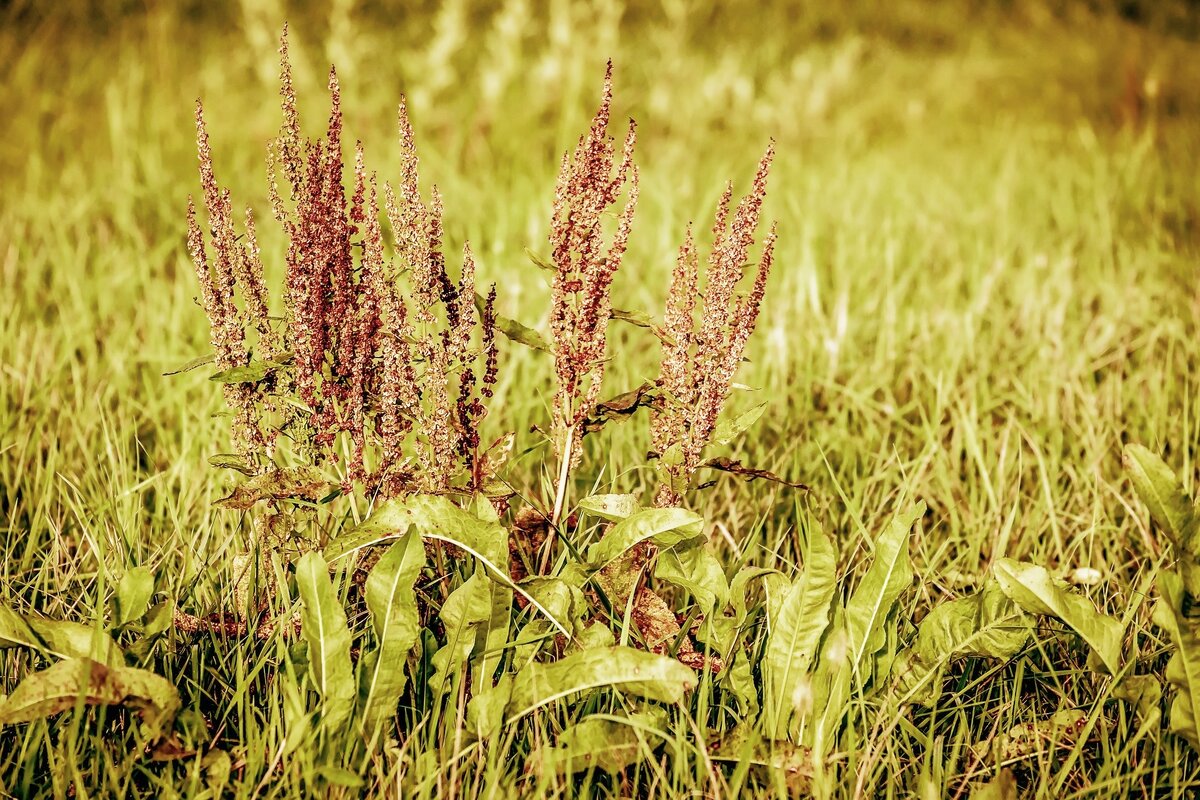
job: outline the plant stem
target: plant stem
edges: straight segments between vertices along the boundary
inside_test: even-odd
[[[561,459],[556,487],[554,504],[550,520],[551,524],[547,533],[545,542],[542,546],[539,570],[543,575],[548,571],[551,561],[554,539],[558,529],[558,524],[564,510],[569,479],[571,458],[574,436],[574,425],[568,427],[564,439],[564,445],[560,452]]]
[[[552,525],[557,526],[562,514],[565,504],[569,478],[571,458],[574,443],[575,425],[567,427],[564,443],[561,453],[561,461],[556,489],[555,500],[551,518]]]

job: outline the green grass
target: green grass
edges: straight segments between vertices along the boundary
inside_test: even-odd
[[[631,248],[614,290],[617,304],[660,314],[672,258],[689,219],[703,227],[726,180],[743,190],[769,137],[779,149],[766,214],[781,224],[775,269],[736,409],[767,399],[767,414],[738,447],[738,457],[812,487],[807,494],[726,479],[688,500],[708,521],[723,561],[792,568],[805,531],[818,525],[835,536],[843,568],[861,574],[876,536],[910,499],[929,504],[912,537],[915,587],[902,596],[901,621],[918,621],[937,603],[974,589],[997,557],[1025,558],[1061,575],[1089,566],[1104,576],[1087,594],[1105,611],[1127,621],[1142,667],[1161,671],[1166,638],[1149,621],[1161,543],[1121,473],[1121,445],[1135,441],[1163,454],[1191,489],[1197,477],[1200,212],[1200,46],[1158,18],[1141,24],[1074,6],[1049,13],[1036,3],[875,4],[833,13],[803,2],[758,9],[608,3],[505,3],[500,13],[463,7],[291,14],[302,113],[311,134],[327,112],[322,84],[328,60],[339,62],[349,138],[360,137],[382,177],[397,172],[393,114],[400,92],[409,94],[425,178],[445,194],[449,252],[470,239],[484,280],[499,282],[501,313],[543,325],[549,291],[522,249],[544,250],[557,157],[591,116],[606,57],[616,61],[616,116],[638,119],[642,195]],[[265,218],[264,144],[277,128],[273,2],[187,13],[152,3],[120,13],[73,4],[0,10],[0,78],[6,101],[0,132],[0,447],[1,603],[85,622],[104,619],[115,581],[133,565],[152,567],[162,593],[197,613],[219,609],[232,591],[232,559],[246,543],[249,524],[211,506],[232,484],[206,458],[227,448],[219,394],[201,372],[160,375],[208,349],[208,331],[183,243],[186,195],[199,193],[190,116],[195,97],[204,97],[220,178]],[[1200,784],[1200,759],[1164,722],[1143,726],[1064,636],[1007,664],[956,666],[940,705],[925,711],[862,698],[835,757],[805,777],[818,796],[961,796],[997,771],[991,736],[1066,709],[1080,709],[1096,724],[1085,739],[1047,743],[1016,767],[1022,785],[1040,797],[1191,796]],[[739,722],[704,681],[689,704],[669,711],[660,749],[620,780],[584,772],[571,781],[527,769],[530,750],[585,713],[622,713],[627,700],[601,693],[577,707],[545,710],[484,747],[464,736],[461,703],[432,716],[401,709],[406,737],[338,765],[365,777],[372,792],[410,796],[737,796],[739,791],[786,794],[795,774],[725,758],[715,745]],[[242,797],[359,796],[329,771],[328,742],[313,742],[274,764],[290,722],[273,671],[287,645],[210,637],[153,651],[145,663],[178,684],[198,741],[229,753],[233,769],[226,791]],[[0,788],[15,796],[199,796],[211,790],[199,757],[155,764],[137,746],[137,728],[112,709],[0,729]],[[545,419],[551,375],[549,360],[509,345],[490,429],[519,432],[517,452],[536,443],[529,426]],[[652,494],[644,420],[597,436],[576,487]],[[613,327],[608,395],[656,375],[658,354],[634,330]],[[1119,120],[1128,76],[1159,87],[1135,125]],[[9,692],[41,660],[12,649],[0,652],[0,691]],[[546,479],[534,455],[519,461],[514,479],[531,487]],[[264,253],[279,253],[281,234],[264,223]],[[282,258],[267,260],[277,287]]]

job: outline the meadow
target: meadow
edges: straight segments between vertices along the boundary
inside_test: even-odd
[[[1200,630],[1191,609],[1200,588],[1200,518],[1191,503],[1200,444],[1200,18],[1188,3],[915,2],[835,4],[525,0],[389,4],[336,0],[318,8],[272,0],[197,4],[17,1],[0,5],[0,527],[0,793],[16,797],[1053,797],[1193,797],[1200,786]],[[302,386],[269,408],[289,421],[293,449],[238,448],[225,398],[263,398],[305,371],[304,352],[223,356],[189,252],[189,196],[209,236],[194,117],[201,99],[216,179],[230,190],[240,249],[244,207],[254,208],[271,314],[255,347],[283,323],[289,240],[273,218],[265,156],[281,125],[279,38],[285,22],[303,135],[326,136],[331,62],[340,82],[346,203],[352,203],[356,139],[381,191],[354,263],[369,259],[371,220],[383,225],[381,258],[404,260],[381,193],[409,173],[396,110],[403,96],[420,160],[421,214],[440,190],[446,271],[457,282],[469,242],[481,304],[455,357],[474,361],[487,412],[454,424],[478,433],[466,476],[440,475],[433,427],[416,426],[395,450],[394,484],[356,474],[349,427],[329,445],[340,458],[309,463],[321,428]],[[677,253],[692,222],[703,264],[726,181],[743,198],[770,143],[775,153],[739,305],[747,301],[771,221],[778,236],[756,323],[705,457],[771,473],[765,478],[671,461],[669,421],[690,409],[662,387]],[[556,307],[559,286],[554,243],[556,174],[596,113],[612,59],[611,134],[619,169],[627,118],[636,119],[637,205],[612,291],[602,359],[575,359],[587,375],[603,360],[602,408],[580,388],[564,420],[557,360]],[[408,309],[468,314],[472,296],[423,290],[418,281]],[[433,374],[438,336],[403,333],[419,351],[417,376]],[[607,248],[622,221],[627,184],[600,217]],[[497,318],[495,383],[486,380],[488,314]],[[575,465],[564,433],[596,422]],[[648,586],[668,611],[657,620],[637,600]],[[337,361],[316,366],[317,384],[333,387]]]

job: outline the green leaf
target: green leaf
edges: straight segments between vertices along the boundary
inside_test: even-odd
[[[587,549],[587,560],[592,569],[601,569],[614,561],[631,548],[644,541],[651,541],[660,547],[671,547],[686,541],[698,541],[703,539],[703,519],[694,513],[680,508],[651,508],[639,511],[613,525],[602,538]]]
[[[591,414],[583,423],[584,434],[600,431],[608,422],[625,422],[640,408],[654,406],[661,394],[657,386],[645,381],[639,387],[616,396],[595,406]]]
[[[325,478],[319,470],[308,466],[272,470],[254,477],[237,486],[231,494],[217,501],[217,506],[237,510],[247,510],[260,501],[296,499],[314,502],[327,495],[334,485]]]
[[[722,565],[707,545],[690,546],[686,543],[660,552],[655,562],[655,577],[688,591],[695,600],[705,617],[711,617],[729,602],[729,585]]]
[[[731,419],[720,420],[714,430],[712,440],[715,444],[726,445],[731,443],[754,424],[763,415],[768,403],[762,403]]]
[[[673,658],[622,646],[581,650],[549,664],[535,663],[522,670],[515,679],[509,709],[509,723],[557,700],[604,687],[614,687],[626,694],[667,703],[682,703],[687,692],[696,687],[697,679],[693,671]]]
[[[993,778],[987,782],[976,786],[969,795],[970,800],[1017,800],[1020,796],[1019,785],[1014,774],[1011,769],[1005,767]]]
[[[558,269],[549,259],[537,253],[528,247],[523,250],[532,263],[540,269],[554,273],[557,273]]]
[[[545,352],[551,352],[551,346],[540,333],[516,320],[497,314],[495,318],[496,329],[510,340],[528,347]],[[475,299],[476,307],[481,315],[487,300],[477,292]]]
[[[410,533],[399,540],[380,558],[368,576],[365,589],[366,600],[377,642],[376,648],[362,658],[361,669],[364,676],[363,707],[364,721],[368,726],[378,724],[394,715],[406,681],[405,670],[406,660],[418,637],[420,628],[414,586],[426,561],[424,549],[419,535]]]
[[[352,789],[359,789],[365,786],[365,781],[359,774],[344,768],[331,765],[323,765],[316,770],[318,775],[331,785]]]
[[[330,578],[328,566],[320,555],[310,552],[301,557],[296,566],[297,589],[302,602],[301,617],[301,632],[307,644],[311,673],[318,692],[323,701],[322,722],[332,731],[349,719],[353,707],[355,685],[350,653],[352,640],[343,607],[339,601]]]
[[[473,694],[467,706],[467,729],[477,737],[487,739],[496,736],[503,727],[505,719],[505,710],[510,699],[513,677],[511,673],[505,672],[494,686],[488,682]]]
[[[790,587],[776,613],[769,620],[769,632],[762,668],[770,690],[765,699],[769,707],[791,709],[798,685],[805,679],[818,652],[821,639],[829,623],[829,612],[836,588],[836,566],[837,554],[832,540],[822,530],[814,529],[811,533],[803,571]],[[785,735],[789,714],[780,713],[773,738],[781,738]]]
[[[435,697],[440,697],[456,689],[450,678],[458,675],[474,654],[477,662],[487,654],[488,649],[496,650],[489,656],[493,672],[501,654],[499,650],[507,641],[508,615],[494,614],[493,594],[496,584],[486,578],[483,570],[478,570],[449,595],[439,614],[446,636],[446,642],[432,657],[434,670],[428,683]],[[482,686],[485,682],[490,686],[490,674],[482,665],[475,675],[476,683]]]
[[[31,615],[23,615],[5,606],[0,606],[0,649],[15,647],[26,647],[59,658],[92,658],[112,666],[119,666],[125,662],[120,649],[110,636],[92,626],[68,621],[53,620]]]
[[[1176,475],[1160,457],[1140,445],[1130,444],[1124,449],[1123,458],[1124,466],[1139,497],[1148,508],[1155,523],[1167,533],[1178,554],[1189,553],[1195,555],[1196,511]]]
[[[652,756],[654,751],[669,735],[664,731],[666,717],[661,708],[633,714],[627,717],[606,715],[592,715],[562,731],[554,747],[541,747],[534,755],[543,771],[571,774],[593,768],[615,774]]]
[[[393,540],[415,525],[424,538],[444,541],[464,549],[479,560],[491,578],[525,597],[565,635],[570,636],[570,629],[515,583],[508,574],[505,566],[508,559],[507,530],[494,519],[484,519],[460,508],[444,496],[418,495],[400,500],[390,500],[380,505],[358,526],[333,540],[324,551],[326,558],[332,561],[363,548]]]
[[[211,466],[221,469],[229,469],[234,470],[248,476],[253,476],[254,472],[253,466],[249,464],[244,456],[240,454],[226,453],[220,453],[209,457],[208,461]]]
[[[585,596],[579,586],[559,577],[534,577],[521,582],[521,586],[556,618],[569,624],[572,629],[572,637],[578,637],[584,630],[583,621],[590,612]],[[518,669],[531,662],[554,637],[555,631],[548,619],[538,618],[527,622],[514,642],[513,668]]]
[[[114,667],[86,658],[70,658],[26,677],[0,705],[0,725],[27,722],[57,714],[75,707],[79,702],[89,706],[106,705],[122,705],[138,711],[148,726],[157,733],[167,729],[181,706],[178,692],[170,681],[152,672],[123,666]]]
[[[138,619],[145,615],[154,592],[154,574],[148,567],[140,566],[129,570],[121,577],[114,599],[113,617],[115,625],[119,627]]]
[[[901,593],[911,585],[913,575],[909,557],[909,539],[912,526],[925,513],[925,504],[920,502],[895,519],[876,541],[874,555],[871,565],[846,606],[846,630],[851,663],[854,669],[860,670],[877,654],[886,647],[887,639],[884,623]],[[861,676],[864,684],[873,676],[868,673]]]
[[[610,315],[612,319],[624,322],[639,327],[652,330],[656,328],[653,320],[647,312],[637,311],[629,311],[616,308],[612,308]]]
[[[929,664],[948,661],[957,656],[973,656],[997,658],[1007,660],[1019,653],[1028,643],[1031,633],[1029,618],[1001,589],[997,583],[989,582],[982,591],[971,596],[938,605],[921,622],[913,649],[916,655]]]
[[[1093,650],[1109,674],[1117,675],[1120,671],[1123,626],[1118,620],[1103,614],[1084,596],[1074,593],[1066,582],[1055,579],[1041,566],[1005,558],[996,562],[993,571],[1000,588],[1017,605],[1029,613],[1057,618],[1077,633]]]
[[[790,590],[791,584],[777,569],[754,567],[743,567],[735,575],[730,585],[730,604],[734,612],[733,618],[738,626],[744,623],[748,614],[746,603],[747,587],[751,581],[762,580],[764,585],[764,594],[768,595],[772,594],[771,587],[772,582],[779,584],[779,592],[780,602],[776,603],[768,615],[768,619],[777,615],[779,608],[782,604],[782,599]]]
[[[1162,684],[1157,676],[1150,674],[1128,674],[1117,683],[1111,690],[1111,697],[1130,703],[1137,711],[1142,720],[1158,719],[1160,715],[1160,703],[1162,696]]]
[[[1030,618],[1007,597],[996,582],[990,581],[980,593],[938,605],[921,621],[915,641],[906,654],[911,671],[902,677],[910,700],[927,705],[932,704],[940,694],[943,674],[946,666],[956,657],[973,656],[1008,660],[1016,655],[1028,644],[1031,634]]]
[[[277,370],[285,368],[286,364],[275,361],[252,361],[248,365],[232,368],[218,372],[210,376],[209,380],[217,383],[228,384],[256,383],[262,380]]]
[[[185,373],[197,368],[214,362],[217,358],[213,352],[190,360],[181,366],[161,374],[165,377]]]
[[[630,516],[639,510],[639,504],[636,496],[631,494],[596,494],[585,498],[578,503],[578,507],[582,510],[593,515],[610,522],[618,522]]]
[[[1160,597],[1153,614],[1155,624],[1167,631],[1176,648],[1167,665],[1166,680],[1177,689],[1170,711],[1170,727],[1173,732],[1185,738],[1195,750],[1200,750],[1200,733],[1196,721],[1196,713],[1200,706],[1200,625],[1185,613],[1186,590],[1182,579],[1177,573],[1164,571],[1159,574],[1158,583]]]

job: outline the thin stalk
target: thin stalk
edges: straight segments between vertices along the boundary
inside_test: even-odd
[[[565,504],[569,478],[571,458],[574,443],[575,425],[567,427],[558,479],[556,487],[555,501],[551,518],[552,525],[557,527]]]
[[[569,481],[571,457],[575,430],[575,425],[568,426],[564,440],[564,445],[560,452],[561,458],[556,486],[554,505],[550,520],[551,524],[547,533],[546,541],[543,545],[539,571],[543,574],[548,572],[552,557],[554,540],[558,530],[558,525],[565,507]]]

